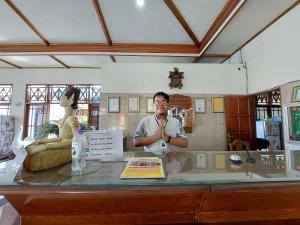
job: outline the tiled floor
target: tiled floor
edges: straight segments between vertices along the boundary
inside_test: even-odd
[[[12,206],[10,203],[8,203],[4,197],[0,195],[0,225],[20,225],[20,217],[18,213]]]

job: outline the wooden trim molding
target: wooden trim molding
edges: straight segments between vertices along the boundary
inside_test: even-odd
[[[108,28],[105,21],[100,5],[101,4],[97,1],[99,0],[93,0],[93,4],[96,12],[97,14],[98,19],[101,25],[101,27],[103,31],[108,45],[112,45],[112,40],[108,30]]]
[[[116,62],[116,60],[114,56],[112,55],[110,55],[110,57],[112,61],[112,62]]]
[[[48,41],[37,29],[30,21],[17,7],[11,0],[5,0],[5,1],[19,17],[30,27],[35,34],[37,34],[46,45],[49,45],[49,42]]]
[[[5,60],[1,59],[0,60],[0,61],[7,64],[12,66],[16,68],[22,69],[23,68],[15,64]]]
[[[186,21],[172,0],[164,0],[165,4],[167,5],[178,21],[182,26],[189,36],[192,39],[196,46],[200,47],[200,43],[198,39]]]
[[[52,55],[49,55],[50,59],[51,58],[65,67],[69,69],[71,67],[69,66],[60,60],[56,57]]]
[[[176,44],[112,44],[110,47],[106,44],[52,44],[47,46],[39,44],[12,44],[4,45],[0,44],[0,53],[25,52],[60,52],[100,52],[98,53],[105,52],[116,52],[139,53],[162,53],[195,54],[199,54],[199,49],[196,45]]]

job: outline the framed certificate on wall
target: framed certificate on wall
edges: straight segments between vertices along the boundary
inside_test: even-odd
[[[212,112],[215,113],[224,113],[224,98],[222,97],[212,97]]]
[[[205,98],[195,98],[195,112],[198,113],[205,113],[206,111],[206,105]]]
[[[120,111],[120,97],[108,97],[108,112],[111,113],[119,113]]]
[[[153,101],[153,97],[146,97],[146,112],[154,112]]]
[[[129,96],[131,97],[127,97],[127,106],[128,112],[139,112],[139,96]]]

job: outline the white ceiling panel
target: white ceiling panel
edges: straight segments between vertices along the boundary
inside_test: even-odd
[[[57,58],[67,65],[71,67],[99,67],[104,64],[107,63],[112,63],[112,61],[109,56],[91,55],[55,55],[56,59]]]
[[[222,32],[208,49],[205,53],[212,54],[230,54],[237,49],[248,40],[275,18],[285,11],[285,10],[295,2],[295,0],[252,0],[245,3],[245,4],[234,18],[230,22],[224,29]]]
[[[208,0],[173,0],[173,1],[180,12],[194,33],[198,38],[199,39],[203,39],[204,35],[206,34],[210,27],[213,23],[215,19],[222,10],[225,5],[227,1],[228,0],[220,0],[216,1]]]
[[[115,56],[116,61],[119,62],[127,62],[146,63],[192,63],[194,59],[194,57],[159,57],[141,56]]]
[[[43,42],[28,26],[3,0],[1,0],[0,3],[0,44],[15,43],[43,43]]]
[[[112,40],[116,43],[154,43],[185,44],[194,44],[170,10],[162,0],[145,0],[144,6],[140,8],[137,5],[135,0],[99,0]]]
[[[105,38],[96,14],[93,4],[91,0],[53,0],[49,1],[33,0],[12,0],[15,4],[22,12],[34,25],[50,43],[102,43],[106,42]]]
[[[21,67],[65,67],[48,56],[39,55],[31,56],[33,55],[29,56],[1,56],[1,59],[5,60],[14,64]]]
[[[8,64],[1,61],[0,62],[0,68],[14,68],[14,67]],[[1,58],[0,57],[0,59],[1,59]]]
[[[201,58],[199,61],[199,63],[218,63],[222,62],[225,58]]]

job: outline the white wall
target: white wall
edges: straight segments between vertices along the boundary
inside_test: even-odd
[[[226,63],[242,63],[242,61],[247,64],[248,84],[250,94],[281,86],[281,96],[283,115],[285,115],[285,105],[291,103],[291,98],[293,86],[299,85],[299,82],[291,83],[300,79],[300,31],[299,27],[300,15],[300,5],[298,5],[268,28],[262,33],[243,48],[229,59]],[[299,145],[293,144],[287,141],[286,122],[284,118],[284,140],[286,149],[299,149]],[[241,62],[241,54],[243,59]]]
[[[115,64],[107,64],[102,67],[101,72],[101,79],[104,93],[154,93],[158,91],[164,91],[171,94],[173,93],[196,94],[245,94],[246,86],[245,72],[240,65],[216,64],[177,64],[155,63],[117,63]],[[169,72],[174,70],[174,67],[178,67],[180,72],[184,72],[183,87],[182,89],[170,89],[169,86],[170,79],[168,78]]]
[[[299,61],[300,57],[300,32],[299,28],[300,14],[300,5],[297,6],[277,21],[242,49],[243,58],[247,65],[249,89],[249,93],[254,93],[275,87],[293,81],[300,80],[300,65]],[[236,53],[229,61],[232,63],[239,62],[239,53]]]
[[[187,93],[210,94],[245,94],[245,70],[237,70],[241,65],[232,65],[192,64],[184,64],[178,65],[154,63],[149,64],[139,63],[114,63],[103,65],[101,69],[0,69],[0,84],[13,84],[12,115],[16,116],[16,126],[18,127],[23,124],[25,94],[26,84],[102,84],[102,93],[154,93],[160,90],[170,93]],[[180,71],[184,71],[183,87],[181,90],[177,89],[170,89],[168,85],[169,83],[168,75],[170,70],[172,71],[175,66],[179,67]]]

